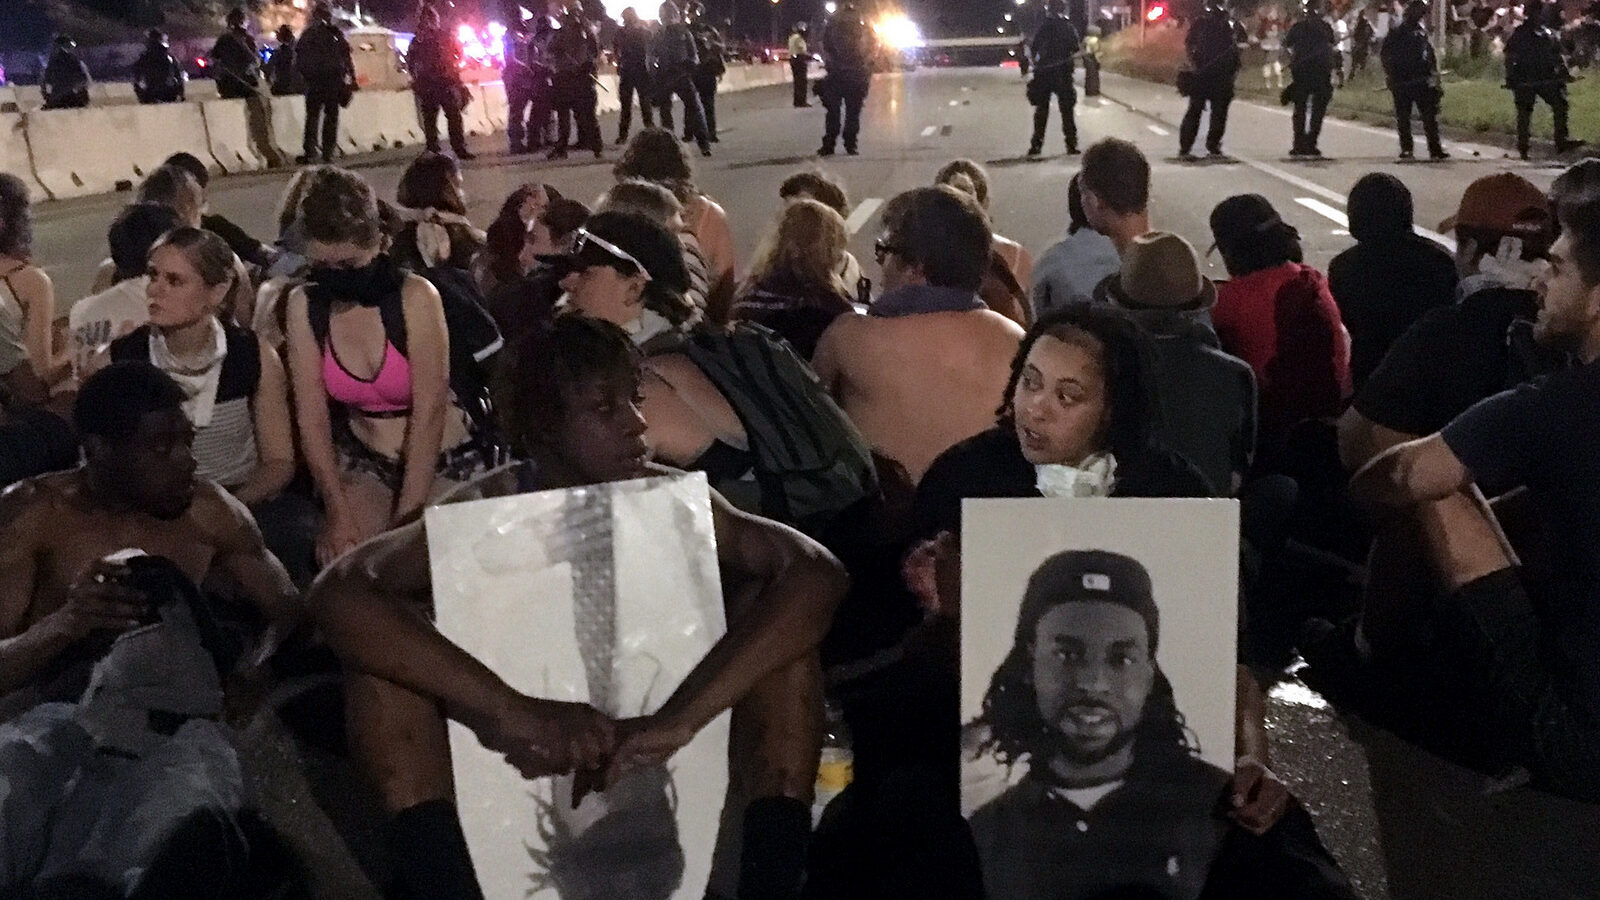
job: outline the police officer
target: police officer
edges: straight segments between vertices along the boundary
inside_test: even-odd
[[[76,54],[76,42],[64,34],[55,39],[52,52],[48,60],[41,80],[42,108],[47,110],[58,109],[83,108],[89,105],[89,93],[90,77],[86,66]]]
[[[548,16],[535,16],[533,33],[528,43],[527,60],[531,74],[533,91],[528,131],[525,141],[531,152],[549,144],[554,144],[551,135],[552,121],[555,107],[552,83],[551,46],[556,30]]]
[[[796,24],[788,42],[793,90],[793,104],[795,108],[810,108],[808,88],[808,69],[811,58],[807,41],[807,23],[801,22]]]
[[[1449,155],[1441,146],[1437,118],[1443,94],[1435,51],[1429,40],[1424,24],[1428,11],[1427,0],[1411,0],[1404,10],[1402,22],[1391,30],[1381,46],[1380,52],[1388,86],[1393,96],[1401,160],[1415,157],[1410,116],[1414,105],[1421,118],[1430,158],[1434,160],[1448,159]]]
[[[246,29],[246,14],[243,8],[235,7],[229,11],[226,17],[227,30],[216,41],[210,54],[219,96],[224,99],[235,99],[259,96],[260,70],[261,62],[256,42]]]
[[[1234,95],[1235,78],[1242,63],[1236,39],[1237,25],[1231,19],[1223,0],[1208,0],[1203,13],[1191,26],[1185,38],[1185,47],[1188,67],[1185,75],[1180,75],[1181,86],[1188,97],[1188,107],[1179,129],[1179,157],[1187,160],[1193,158],[1191,150],[1198,136],[1201,115],[1209,103],[1210,109],[1206,146],[1208,155],[1215,157],[1223,156],[1222,145],[1229,108]]]
[[[1333,77],[1336,40],[1333,29],[1321,15],[1321,0],[1306,0],[1303,17],[1291,27],[1282,44],[1290,56],[1291,83],[1283,92],[1294,104],[1293,119],[1294,141],[1290,156],[1322,157],[1318,144],[1324,117],[1333,92]]]
[[[1545,22],[1542,0],[1528,0],[1524,7],[1525,19],[1507,39],[1504,50],[1507,85],[1513,92],[1517,116],[1517,150],[1524,161],[1529,158],[1531,117],[1536,100],[1543,99],[1551,108],[1554,119],[1554,136],[1557,153],[1565,153],[1584,144],[1568,138],[1568,108],[1567,85],[1571,78],[1557,35]]]
[[[417,31],[408,51],[406,60],[421,118],[426,150],[439,153],[438,114],[444,112],[451,146],[458,159],[470,160],[476,157],[467,150],[462,114],[467,92],[460,76],[461,48],[442,25],[438,9],[429,3],[420,10]]]
[[[662,127],[669,131],[673,130],[672,97],[677,96],[683,102],[686,128],[697,143],[703,156],[711,156],[711,150],[699,95],[694,86],[693,77],[698,65],[698,55],[693,35],[683,22],[681,13],[676,4],[668,0],[659,9],[660,26],[651,43],[650,64],[652,82],[659,105]]]
[[[510,154],[516,155],[530,152],[528,130],[535,90],[533,73],[529,64],[530,42],[525,22],[514,20],[509,30],[502,72],[502,79],[507,92],[508,114],[507,134]]]
[[[288,96],[304,94],[304,85],[295,66],[296,35],[290,25],[284,24],[279,26],[275,34],[276,43],[265,65],[265,75],[270,93],[274,96]]]
[[[650,36],[632,6],[622,11],[622,26],[616,33],[613,44],[619,79],[620,114],[617,145],[625,144],[631,129],[632,109],[636,94],[643,123],[646,128],[654,127],[654,112],[651,99],[652,89],[650,84],[649,57]]]
[[[874,39],[853,0],[845,0],[827,24],[823,44],[828,74],[818,89],[825,108],[825,133],[817,155],[826,157],[834,155],[836,144],[842,135],[846,153],[857,156],[860,113],[871,84],[872,62]]]
[[[147,104],[182,102],[185,94],[185,82],[182,68],[169,49],[166,35],[159,29],[149,29],[145,48],[134,64],[132,72],[133,89],[140,103]]]
[[[333,21],[332,10],[326,2],[319,2],[312,9],[311,22],[298,38],[295,54],[295,67],[305,85],[305,122],[303,136],[303,155],[296,160],[303,164],[314,161],[319,153],[318,131],[320,126],[320,158],[325,164],[332,161],[337,141],[340,108],[349,103],[356,86],[356,81],[351,48],[345,36]]]
[[[603,141],[600,135],[597,117],[596,75],[599,57],[599,45],[594,29],[584,15],[581,0],[568,0],[562,19],[562,24],[550,42],[550,61],[552,68],[552,91],[557,113],[557,144],[547,158],[560,159],[567,157],[568,146],[591,150],[597,158],[603,154]],[[575,146],[571,143],[574,119],[577,133]]]
[[[704,5],[698,1],[688,4],[687,23],[695,40],[698,63],[693,74],[693,83],[700,98],[709,142],[719,141],[716,111],[716,98],[720,79],[726,73],[725,45],[722,35],[706,18]],[[686,128],[684,136],[684,141],[693,140]]]
[[[1074,58],[1081,48],[1081,38],[1076,28],[1067,17],[1064,0],[1045,0],[1045,19],[1028,44],[1033,74],[1027,89],[1029,102],[1034,106],[1032,137],[1027,155],[1034,158],[1041,154],[1052,98],[1056,101],[1060,112],[1067,154],[1078,154],[1075,114],[1076,91],[1073,81]]]

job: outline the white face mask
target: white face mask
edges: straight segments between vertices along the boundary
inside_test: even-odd
[[[1066,497],[1109,497],[1115,486],[1116,460],[1110,453],[1090,455],[1079,467],[1050,464],[1036,466],[1036,487],[1043,496],[1055,498]]]

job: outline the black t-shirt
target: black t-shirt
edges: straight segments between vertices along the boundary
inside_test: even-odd
[[[1430,310],[1399,338],[1354,398],[1354,408],[1375,424],[1406,434],[1421,436],[1435,433],[1476,402],[1524,379],[1508,343],[1508,331],[1515,320],[1533,318],[1537,313],[1537,296],[1534,292],[1493,287],[1473,293],[1455,305]]]
[[[222,238],[240,259],[251,264],[263,265],[266,261],[263,255],[264,244],[250,235],[243,229],[223,216],[208,214],[202,217],[202,228]]]
[[[919,538],[930,538],[942,531],[960,534],[961,500],[969,498],[1015,498],[1038,497],[1036,467],[1025,459],[1013,429],[997,427],[958,443],[938,457],[919,483],[912,511],[913,534]],[[1214,497],[1216,492],[1195,466],[1169,450],[1154,448],[1128,459],[1118,457],[1113,497],[1175,498]]]
[[[1600,568],[1600,361],[1531,381],[1481,401],[1442,429],[1445,442],[1478,481],[1528,487],[1554,553],[1556,589],[1546,608],[1549,628],[1575,680],[1577,698],[1592,710],[1600,711]]]
[[[1393,240],[1374,239],[1357,244],[1335,257],[1328,269],[1330,288],[1352,341],[1351,356],[1352,380],[1358,389],[1376,369],[1392,345],[1428,310],[1453,304],[1458,277],[1454,259],[1442,247],[1418,235],[1408,234]]]

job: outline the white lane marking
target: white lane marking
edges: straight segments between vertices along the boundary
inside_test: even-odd
[[[1332,221],[1342,228],[1348,228],[1348,219],[1344,212],[1314,198],[1297,197],[1295,202],[1320,215]]]
[[[921,137],[925,138],[930,137],[938,131],[938,126],[934,125],[931,125],[924,128],[921,132]]]
[[[948,105],[952,107],[956,107],[960,105],[960,100],[951,100]]]
[[[1315,194],[1341,207],[1345,205],[1347,199],[1335,191],[1286,171],[1276,166],[1242,157],[1237,157],[1238,161],[1265,174],[1305,191]],[[1418,234],[1438,243],[1452,253],[1456,251],[1456,243],[1453,238],[1432,230],[1418,226],[1413,229]],[[1304,205],[1306,200],[1297,200]]]
[[[1147,129],[1153,133],[1162,136],[1168,136],[1171,132],[1157,125],[1152,124],[1147,126]]]
[[[862,228],[883,203],[882,198],[868,198],[861,201],[855,208],[846,221],[847,234],[854,235]]]

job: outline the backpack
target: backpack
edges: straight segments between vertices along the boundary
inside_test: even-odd
[[[812,370],[774,331],[749,323],[738,323],[727,330],[700,329],[686,336],[675,351],[684,353],[722,393],[745,427],[761,492],[761,513],[814,536],[821,533],[844,511],[877,492],[878,483],[871,452],[865,439],[822,387]]]
[[[490,359],[502,348],[504,341],[494,321],[484,309],[479,291],[467,272],[449,267],[440,267],[415,272],[435,286],[442,300],[449,343],[450,387],[457,403],[469,416],[476,432],[481,436],[494,434],[496,430],[489,390]],[[396,292],[378,305],[386,336],[403,356],[407,354],[406,328],[400,295]],[[331,310],[330,303],[312,300],[308,291],[308,315],[312,331],[319,347],[326,347]]]

